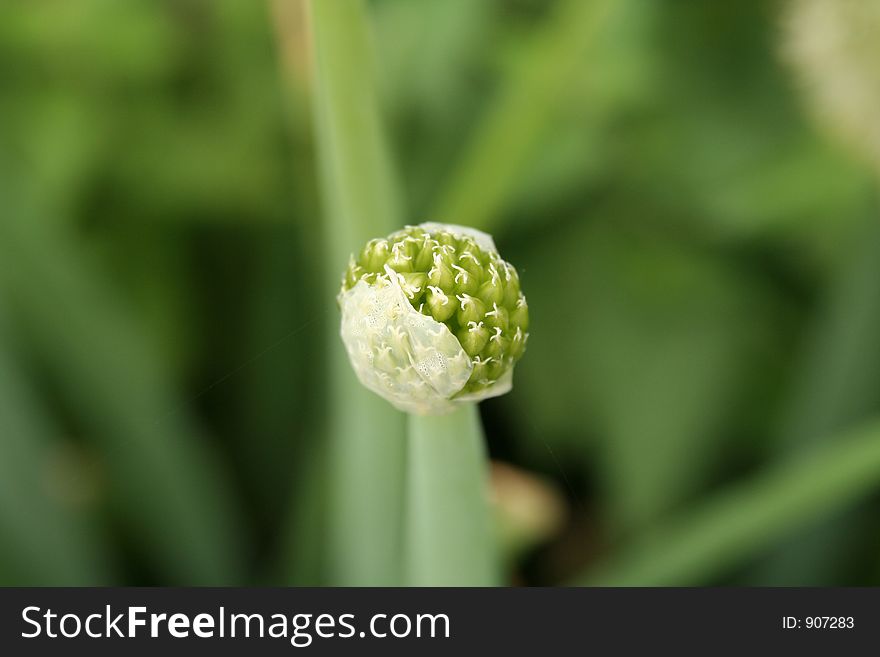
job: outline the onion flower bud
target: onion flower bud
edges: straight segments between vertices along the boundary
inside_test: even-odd
[[[463,402],[475,402],[510,391],[514,365],[524,352],[528,336],[528,308],[515,268],[500,257],[490,235],[456,225],[425,223],[418,226],[408,226],[386,238],[370,240],[357,256],[352,255],[338,297],[342,317],[340,333],[352,366],[361,383],[403,411],[424,415],[447,413]]]

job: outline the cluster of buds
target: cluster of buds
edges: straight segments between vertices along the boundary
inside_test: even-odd
[[[344,276],[338,300],[342,312],[341,335],[358,380],[401,410],[421,414],[438,414],[452,410],[456,403],[476,401],[506,393],[511,387],[513,366],[524,352],[528,336],[528,307],[515,269],[500,257],[489,234],[458,226],[429,223],[407,227],[383,239],[372,239],[357,256],[352,256]]]

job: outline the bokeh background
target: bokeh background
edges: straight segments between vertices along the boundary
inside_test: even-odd
[[[364,3],[372,57],[353,78],[373,84],[406,224],[434,220],[473,225],[493,233],[503,256],[519,268],[532,315],[531,337],[511,394],[482,404],[505,579],[509,583],[880,585],[880,348],[879,59],[880,19],[837,0],[702,2],[629,0],[375,0]],[[313,36],[305,2],[218,0],[15,0],[0,5],[0,584],[333,584],[354,582],[331,556],[327,526],[335,486],[326,428],[348,408],[328,391],[328,353],[339,349],[332,289],[345,262],[329,262],[315,128]]]

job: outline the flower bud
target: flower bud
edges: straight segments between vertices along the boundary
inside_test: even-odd
[[[471,321],[464,327],[459,329],[457,336],[464,350],[472,357],[480,353],[486,345],[491,334],[482,321]]]
[[[424,414],[444,413],[453,409],[457,403],[478,401],[507,392],[511,387],[513,366],[523,353],[528,334],[528,310],[514,267],[501,259],[490,236],[466,227],[430,223],[407,227],[383,239],[373,239],[349,263],[338,299],[342,314],[340,333],[359,381],[403,411]]]
[[[429,284],[426,296],[428,308],[432,317],[439,322],[445,322],[454,315],[458,307],[457,300],[444,292],[441,288]]]
[[[483,320],[485,316],[485,306],[480,299],[469,295],[464,292],[456,297],[459,303],[459,309],[456,316],[459,327],[466,327],[475,322],[479,322]]]

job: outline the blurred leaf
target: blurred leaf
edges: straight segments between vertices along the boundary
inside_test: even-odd
[[[254,279],[247,292],[243,346],[236,358],[249,364],[241,373],[240,389],[233,391],[235,412],[231,414],[230,424],[234,424],[232,436],[242,469],[255,498],[257,513],[267,529],[274,529],[279,515],[286,506],[298,478],[310,476],[306,456],[317,442],[315,409],[323,408],[326,379],[322,371],[303,376],[313,365],[312,355],[323,346],[322,328],[325,318],[315,314],[314,307],[319,304],[314,288],[319,285],[314,272],[315,260],[308,252],[311,246],[298,240],[294,226],[282,230],[277,228],[259,236],[254,249],[257,263],[252,266]]]
[[[279,575],[286,584],[292,586],[321,586],[327,583],[329,566],[326,542],[331,509],[329,503],[327,473],[331,472],[326,446],[319,442],[313,441],[301,450],[296,465],[296,476],[292,485],[291,503],[284,535],[280,543],[282,552],[278,560],[281,567]],[[269,573],[272,577],[277,573]]]
[[[60,459],[63,446],[58,430],[51,426],[45,409],[41,408],[12,358],[4,318],[0,316],[0,538],[0,584],[7,586],[92,586],[113,584],[118,577],[110,557],[110,551],[88,508],[70,487],[66,488],[54,463]],[[81,491],[92,483],[83,480],[89,474],[81,470],[72,473],[74,487]]]
[[[597,449],[599,482],[607,496],[607,518],[617,531],[642,526],[680,502],[709,478],[738,409],[745,406],[752,376],[746,364],[774,345],[772,327],[778,316],[761,290],[731,263],[680,244],[651,228],[639,227],[639,211],[618,202],[595,211],[592,224],[574,224],[533,242],[520,261],[523,271],[521,276],[533,316],[528,354],[517,369],[513,408],[532,435],[530,453],[547,459],[546,443],[561,446],[563,456],[591,466],[585,458],[586,446]],[[546,381],[558,381],[566,384],[547,386]]]
[[[826,256],[859,218],[868,187],[868,176],[842,153],[820,140],[804,117],[786,71],[778,62],[778,20],[765,2],[720,3],[666,3],[654,29],[656,93],[647,111],[625,126],[612,156],[615,178],[625,177],[631,186],[658,198],[669,208],[680,208],[686,219],[710,229],[713,234],[742,239],[761,234],[781,234],[786,241],[797,240],[807,256]]]
[[[77,252],[75,240],[22,204],[12,204],[11,194],[5,193],[8,216],[0,225],[0,283],[14,302],[21,322],[84,428],[84,436],[107,467],[115,510],[144,557],[166,582],[202,584],[236,583],[243,577],[240,547],[242,529],[231,492],[192,417],[177,395],[154,349]]]
[[[835,431],[871,416],[880,409],[880,249],[880,226],[872,215],[862,230],[856,232],[852,239],[854,243],[828,291],[828,296],[815,319],[790,393],[791,397],[782,420],[777,450],[782,460],[797,460],[833,435]],[[807,528],[781,546],[771,558],[756,569],[751,577],[757,581],[774,585],[841,585],[851,565],[851,551],[861,543],[860,536],[870,525],[863,516],[848,514]]]
[[[166,221],[243,222],[277,222],[283,215],[281,202],[289,185],[282,105],[265,9],[260,4],[231,1],[172,3],[131,2],[122,4],[106,0],[83,0],[73,5],[15,2],[0,9],[0,66],[10,101],[4,104],[0,133],[29,165],[26,181],[63,211],[59,217],[74,217],[70,210],[96,206],[116,221],[137,216]]]
[[[715,495],[692,511],[667,521],[662,526],[621,550],[607,561],[596,565],[574,583],[581,585],[602,586],[684,586],[710,582],[812,520],[834,513],[877,489],[880,484],[880,424],[872,422],[831,440],[813,453],[797,462],[765,471],[752,479]]]
[[[858,231],[854,231],[849,247],[829,285],[808,334],[803,351],[800,373],[794,377],[790,400],[782,424],[780,443],[783,448],[797,451],[826,439],[834,431],[870,416],[880,403],[880,258],[880,225],[872,215]]]
[[[479,57],[480,38],[491,26],[489,19],[493,16],[497,3],[492,0],[481,2],[469,0],[426,0],[416,3],[405,0],[388,0],[375,4],[372,19],[376,26],[378,55],[381,67],[377,74],[384,104],[395,111],[401,111],[401,107],[414,111],[427,113],[429,121],[442,120],[444,111],[449,105],[461,102],[457,95],[465,92],[462,71],[470,67],[472,59]]]
[[[499,3],[493,0],[474,2],[470,0],[387,0],[373,3],[372,17],[376,27],[376,39],[380,65],[378,76],[383,101],[395,138],[395,154],[406,164],[405,189],[414,223],[427,217],[437,189],[437,181],[445,178],[449,169],[458,159],[462,133],[470,128],[474,115],[481,110],[485,88],[482,69],[494,52],[484,46],[499,29]]]
[[[491,232],[493,223],[515,180],[540,135],[554,115],[553,111],[582,61],[582,56],[596,33],[603,25],[612,3],[607,0],[561,0],[554,13],[534,35],[527,51],[522,53],[516,65],[503,83],[492,105],[482,118],[465,150],[460,163],[452,172],[452,177],[433,214],[433,219],[473,226]]]
[[[528,162],[510,186],[505,223],[518,221],[524,224],[549,223],[551,210],[561,206],[567,213],[570,202],[580,203],[585,194],[628,172],[616,170],[621,147],[625,148],[647,114],[651,112],[662,87],[657,70],[661,56],[655,44],[657,17],[665,7],[649,0],[617,0],[604,16],[601,26],[579,52],[578,71],[562,90],[540,139],[530,153]]]

